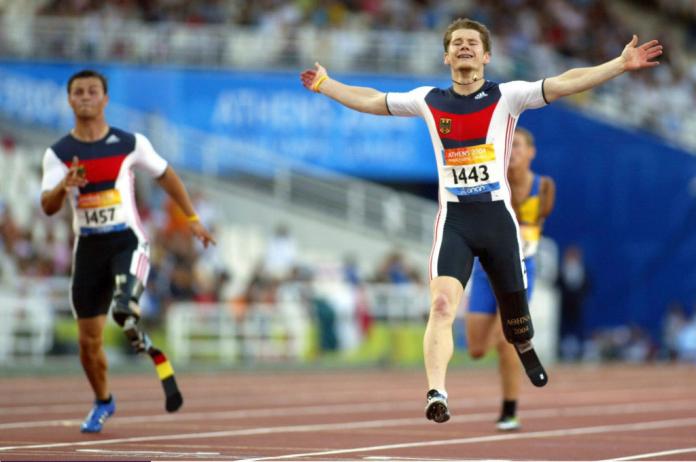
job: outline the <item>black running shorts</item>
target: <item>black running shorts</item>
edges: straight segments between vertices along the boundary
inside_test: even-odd
[[[435,224],[434,241],[430,259],[430,277],[449,276],[457,278],[464,288],[471,274],[474,256],[478,257],[496,292],[508,293],[526,290],[526,276],[523,261],[517,223],[512,209],[507,207],[504,201],[492,202],[474,202],[464,203],[448,202],[441,206]]]
[[[80,236],[77,240],[74,257],[71,287],[71,301],[74,314],[78,318],[89,318],[108,313],[112,300],[116,274],[129,274],[134,259],[141,258],[138,254],[139,241],[131,229],[118,232],[85,236]]]

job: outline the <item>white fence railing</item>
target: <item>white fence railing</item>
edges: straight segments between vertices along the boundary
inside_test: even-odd
[[[24,293],[19,295],[14,291],[0,290],[0,364],[9,363],[22,358],[29,358],[32,362],[39,363],[43,362],[46,354],[53,345],[54,311],[49,299],[46,295]]]
[[[252,304],[240,310],[229,304],[177,303],[171,306],[167,314],[167,341],[176,362],[185,363],[201,358],[227,363],[259,363],[270,360],[298,362],[308,360],[308,347],[312,342],[316,345],[318,341],[309,337],[327,335],[322,330],[330,329],[337,338],[337,350],[349,351],[358,347],[363,340],[358,325],[362,316],[367,316],[373,321],[382,322],[389,326],[404,325],[425,326],[429,310],[429,290],[427,286],[416,284],[371,284],[355,288],[339,283],[313,287],[291,285],[290,290],[293,294],[305,293],[306,297],[293,297],[270,304]],[[548,281],[539,280],[531,304],[536,333],[535,342],[538,353],[548,361],[554,361],[556,357],[558,315],[557,311],[558,299],[556,291]],[[321,309],[330,310],[330,322],[322,321]],[[465,301],[458,317],[465,316]]]

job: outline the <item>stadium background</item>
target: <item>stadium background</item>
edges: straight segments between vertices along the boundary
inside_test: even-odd
[[[559,306],[554,286],[560,255],[570,244],[581,247],[591,284],[580,327],[584,343],[567,359],[640,361],[695,357],[696,329],[692,311],[696,286],[696,181],[695,62],[687,46],[694,33],[694,13],[677,1],[631,2],[502,0],[491,2],[397,1],[370,2],[330,1],[7,1],[1,2],[0,61],[0,133],[2,137],[2,309],[0,361],[6,366],[75,352],[66,292],[71,239],[66,214],[56,220],[42,217],[38,206],[40,162],[44,149],[72,125],[63,87],[70,74],[88,66],[104,71],[110,82],[107,119],[115,126],[144,132],[163,156],[185,174],[205,219],[219,233],[220,247],[203,253],[182,231],[181,218],[150,183],[140,182],[141,208],[154,239],[153,274],[144,303],[153,328],[182,365],[191,358],[207,358],[234,365],[293,362],[419,364],[423,317],[427,313],[426,270],[434,212],[435,174],[426,130],[418,119],[379,118],[354,113],[302,89],[297,73],[319,59],[334,77],[353,83],[397,92],[428,84],[448,86],[448,71],[441,63],[441,30],[453,17],[468,16],[488,23],[493,33],[493,61],[486,76],[491,80],[537,79],[576,65],[596,63],[617,55],[635,30],[643,40],[657,36],[668,50],[659,69],[620,78],[605,87],[521,116],[520,124],[534,132],[539,150],[533,168],[557,180],[557,208],[547,223],[538,309],[547,355],[556,355]],[[119,333],[111,331],[112,356],[122,356]],[[273,231],[286,226],[290,234]]]

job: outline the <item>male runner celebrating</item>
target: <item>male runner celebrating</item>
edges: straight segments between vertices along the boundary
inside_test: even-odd
[[[103,422],[115,412],[115,403],[108,386],[106,358],[102,346],[102,335],[110,305],[113,318],[123,329],[137,352],[147,350],[147,339],[136,326],[140,316],[138,300],[143,290],[149,271],[149,246],[140,223],[135,201],[133,167],[141,168],[154,178],[181,208],[188,218],[192,234],[206,246],[215,241],[199,220],[184,185],[172,167],[155,151],[147,138],[140,134],[132,134],[108,125],[103,112],[108,102],[106,78],[96,71],[85,70],[72,75],[67,86],[69,104],[74,112],[75,124],[71,132],[47,149],[44,155],[41,206],[45,214],[52,215],[61,209],[67,196],[73,212],[73,226],[76,237],[71,285],[71,304],[78,323],[80,358],[85,373],[95,394],[95,404],[80,428],[82,432],[94,433],[102,431]]]
[[[470,355],[475,358],[482,358],[490,346],[493,345],[497,348],[503,398],[501,415],[496,425],[499,430],[504,431],[517,430],[520,425],[516,413],[517,401],[520,386],[519,363],[514,347],[505,340],[500,322],[496,316],[497,303],[486,275],[477,258],[471,277],[471,287],[466,318],[467,342]],[[518,127],[514,134],[507,176],[511,192],[512,205],[519,223],[523,245],[523,255],[527,278],[527,300],[531,299],[535,276],[535,255],[538,248],[543,222],[553,209],[555,198],[555,185],[551,177],[538,175],[530,170],[530,164],[535,156],[536,150],[533,136],[528,130]]]
[[[301,81],[306,88],[323,94],[352,109],[379,115],[418,116],[424,119],[430,132],[439,176],[439,210],[435,223],[434,242],[429,266],[431,299],[430,313],[424,337],[424,360],[429,389],[427,394],[426,417],[436,422],[446,422],[450,417],[445,386],[446,369],[453,351],[452,325],[463,291],[471,272],[474,255],[479,258],[491,281],[500,309],[503,331],[508,342],[513,343],[531,381],[538,387],[547,383],[547,376],[531,344],[533,332],[526,296],[526,283],[519,232],[506,175],[513,135],[518,118],[525,109],[541,107],[561,97],[588,90],[626,72],[658,65],[653,59],[662,54],[662,47],[655,39],[636,48],[639,39],[634,35],[619,57],[598,66],[572,69],[560,75],[535,82],[516,81],[500,84],[484,80],[484,69],[491,59],[490,33],[483,24],[467,19],[457,19],[447,28],[443,39],[445,64],[450,66],[453,85],[447,89],[421,87],[405,93],[384,93],[371,88],[349,86],[329,77],[326,70],[319,64],[301,73]]]

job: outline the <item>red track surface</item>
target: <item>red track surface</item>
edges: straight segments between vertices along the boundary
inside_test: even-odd
[[[451,370],[448,386],[453,419],[442,425],[426,421],[423,415],[425,377],[420,371],[230,373],[215,375],[179,375],[178,380],[186,401],[180,413],[165,414],[161,390],[154,374],[112,377],[112,388],[117,400],[117,414],[108,421],[101,435],[80,435],[79,424],[90,406],[91,395],[83,376],[0,379],[0,460],[464,460],[468,459],[525,460],[696,460],[696,366],[619,366],[595,368],[566,366],[550,369],[550,383],[542,390],[525,383],[520,408],[523,430],[513,433],[496,433],[494,425],[499,406],[498,382],[494,370]]]

